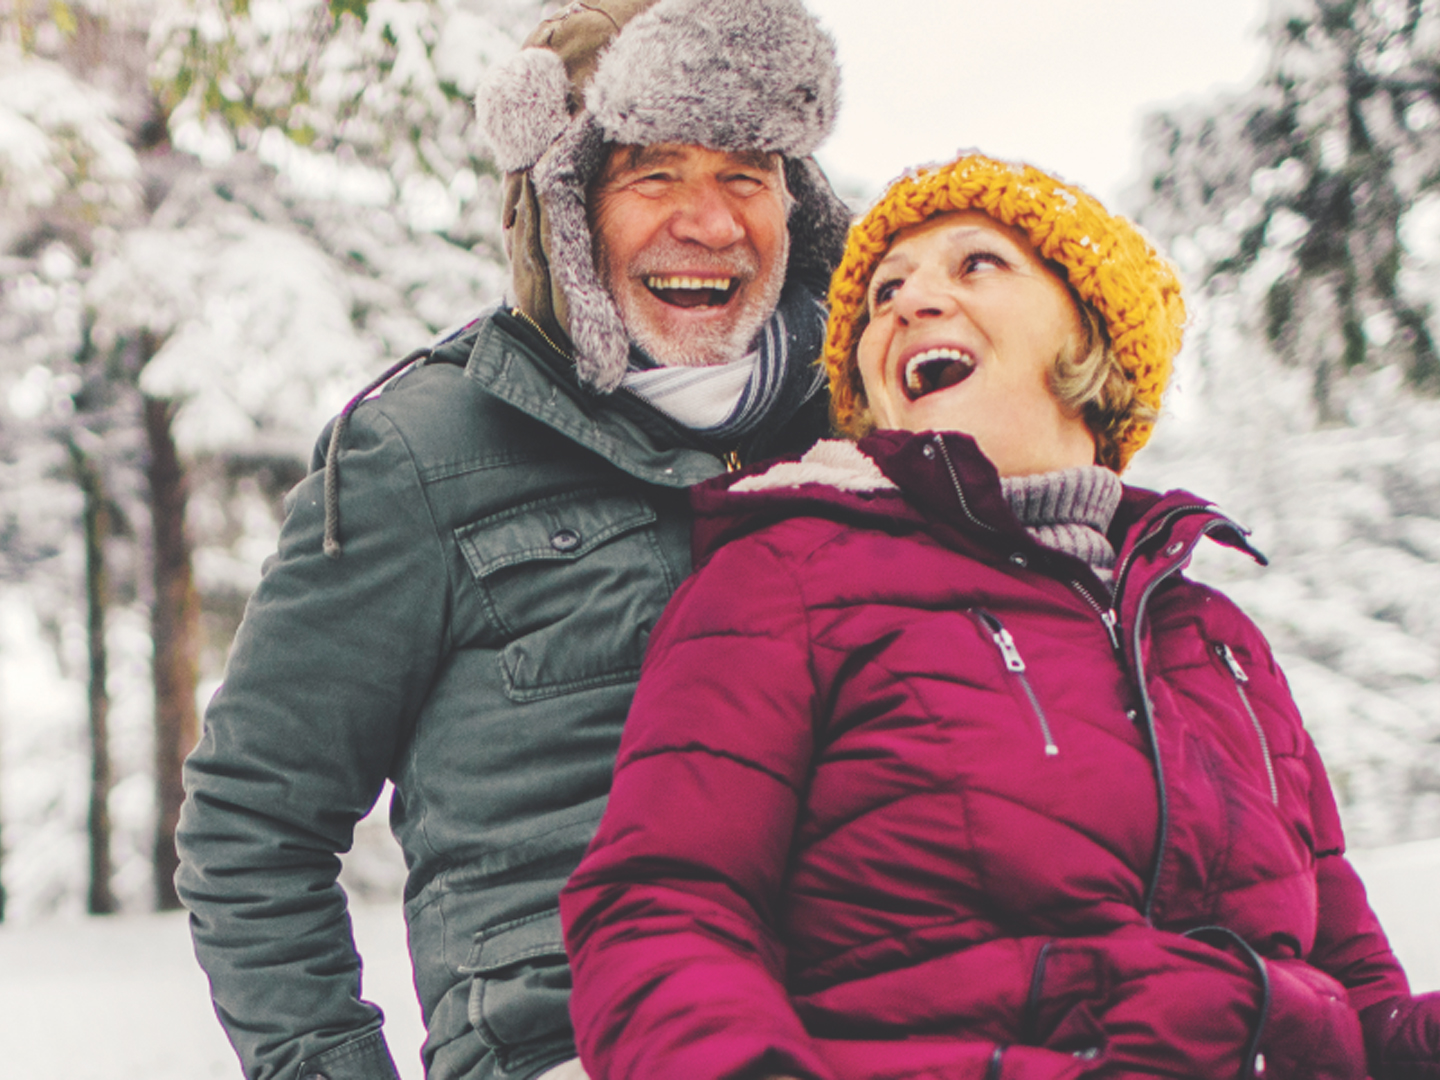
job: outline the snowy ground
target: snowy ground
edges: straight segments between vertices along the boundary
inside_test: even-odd
[[[238,1068],[209,1006],[204,980],[193,960],[183,914],[49,922],[0,927],[0,1075],[9,1080],[38,1080],[62,1072],[67,1080],[201,1080],[239,1076]],[[1357,853],[1354,859],[1417,991],[1440,989],[1440,933],[1434,921],[1435,897],[1440,894],[1440,840]],[[366,959],[366,994],[385,1009],[390,1041],[404,1080],[421,1080],[418,1051],[422,1031],[410,984],[399,905],[375,904],[354,909],[355,932]]]

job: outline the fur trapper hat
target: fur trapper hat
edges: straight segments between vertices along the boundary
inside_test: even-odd
[[[783,155],[787,185],[793,198],[789,278],[806,273],[823,280],[838,261],[850,215],[809,155],[830,132],[837,111],[839,78],[832,39],[798,0],[579,0],[542,22],[513,61],[494,74],[477,95],[477,111],[498,165],[506,172],[503,222],[516,304],[546,332],[569,340],[580,379],[604,392],[617,387],[626,370],[629,345],[618,311],[596,272],[585,198],[612,145],[678,142],[727,151],[758,150]]]
[[[830,315],[824,358],[831,380],[833,417],[840,431],[858,431],[868,411],[855,352],[866,322],[866,296],[872,273],[899,231],[940,213],[977,209],[1000,223],[1020,229],[1041,257],[1062,268],[1069,286],[1102,320],[1113,354],[1142,404],[1157,412],[1183,337],[1185,310],[1177,272],[1128,219],[1110,213],[1090,194],[1026,164],[1001,161],[969,153],[946,165],[919,169],[895,182],[850,232],[843,260],[832,281],[829,297]],[[1116,436],[1119,472],[1150,437],[1153,422],[1132,418],[1120,428]]]

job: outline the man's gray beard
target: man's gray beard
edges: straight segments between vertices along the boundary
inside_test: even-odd
[[[760,292],[753,295],[730,329],[698,330],[686,335],[685,340],[674,340],[649,323],[644,313],[630,303],[631,294],[617,295],[609,278],[607,257],[601,244],[597,245],[596,260],[601,272],[603,283],[615,303],[630,340],[659,365],[681,367],[713,366],[739,360],[749,352],[752,343],[773,314],[784,286],[789,250],[788,232],[767,280],[760,282]]]

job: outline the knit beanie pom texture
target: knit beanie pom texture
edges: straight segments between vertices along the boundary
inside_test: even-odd
[[[829,294],[830,314],[824,360],[831,378],[833,415],[841,431],[856,431],[866,409],[855,351],[871,275],[899,231],[942,213],[976,209],[1002,224],[1020,229],[1041,257],[1063,268],[1070,287],[1102,318],[1115,358],[1135,388],[1137,399],[1157,412],[1183,337],[1185,312],[1180,283],[1174,269],[1127,219],[1110,213],[1088,193],[1028,165],[968,154],[947,165],[919,169],[895,182],[849,234],[845,254],[833,278]],[[1154,424],[1132,419],[1117,434],[1120,470],[1148,440]]]

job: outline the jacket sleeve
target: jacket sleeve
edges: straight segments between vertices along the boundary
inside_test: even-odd
[[[338,877],[339,853],[350,848],[355,823],[372,807],[429,686],[444,644],[448,590],[447,569],[405,442],[376,408],[365,405],[354,416],[341,466],[340,521],[344,549],[339,559],[323,554],[323,474],[315,471],[290,494],[277,553],[270,558],[238,632],[222,686],[206,711],[203,737],[184,767],[187,796],[177,833],[179,894],[189,910],[196,952],[210,979],[213,1003],[250,1080],[322,1075],[331,1080],[393,1080],[395,1070],[381,1031],[382,1013],[361,998],[361,970]]]
[[[1440,994],[1411,996],[1408,981],[1368,900],[1363,883],[1344,853],[1344,841],[1334,797],[1314,744],[1307,746],[1312,780],[1312,820],[1316,833],[1318,913],[1317,937],[1309,961],[1338,980],[1346,988],[1351,1004],[1360,1014],[1370,1072],[1378,1080],[1433,1080],[1440,1077]]]
[[[570,1005],[582,1059],[593,1078],[794,1076],[815,1080],[832,1076],[804,1030],[783,987],[784,956],[777,934],[777,905],[813,748],[817,698],[812,679],[806,614],[797,586],[779,558],[755,537],[727,545],[679,590],[655,631],[626,726],[607,812],[586,856],[560,897],[575,983]]]

